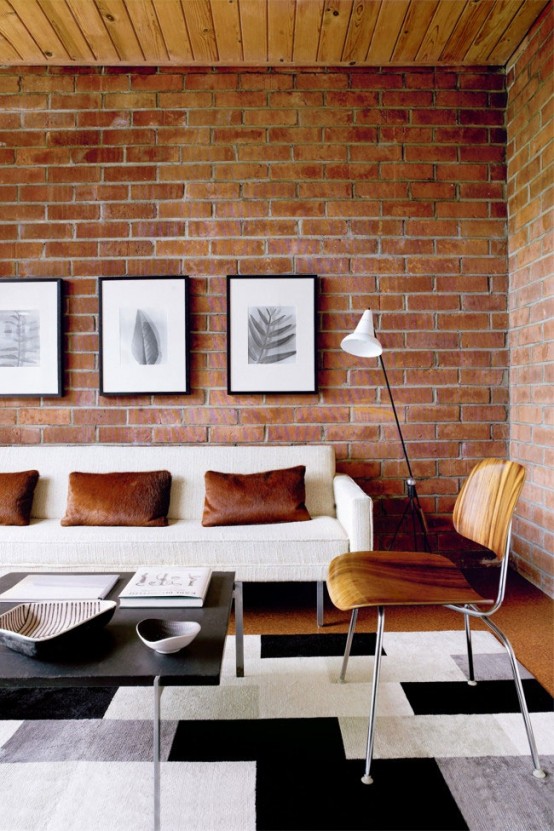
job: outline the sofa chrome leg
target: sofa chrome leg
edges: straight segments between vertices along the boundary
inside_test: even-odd
[[[243,585],[241,580],[234,583],[234,590],[233,594],[234,602],[235,626],[236,658],[236,677],[244,677],[244,634],[243,611]]]
[[[324,581],[317,581],[317,626],[321,628],[324,624]]]

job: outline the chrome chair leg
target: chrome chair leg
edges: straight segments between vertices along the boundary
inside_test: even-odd
[[[383,606],[377,607],[377,632],[373,675],[368,729],[365,772],[361,780],[363,784],[370,784],[374,781],[370,774],[370,770],[373,756],[377,697],[380,669],[385,617],[385,611]]]
[[[356,625],[359,610],[355,607],[352,611],[343,660],[339,679],[342,684],[345,680],[346,672],[351,650],[352,643]]]
[[[475,680],[473,656],[472,641],[471,636],[470,615],[465,612],[464,618],[467,648],[468,668],[468,685],[472,686],[476,686],[477,682]]]
[[[532,759],[534,767],[533,774],[536,778],[542,779],[546,777],[546,773],[541,766],[532,726],[523,687],[514,652],[510,642],[501,630],[488,617],[483,617],[482,619],[495,635],[505,648],[509,656],[514,680],[518,696],[521,711],[526,731]]]

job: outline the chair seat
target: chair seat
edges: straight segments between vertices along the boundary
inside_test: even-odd
[[[372,606],[404,605],[485,604],[493,604],[494,600],[478,593],[469,583],[461,570],[445,556],[426,552],[378,551],[362,551],[347,553],[334,558],[330,563],[327,582],[330,597],[335,606],[343,611]]]

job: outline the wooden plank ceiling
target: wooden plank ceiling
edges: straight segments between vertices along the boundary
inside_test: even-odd
[[[0,0],[0,65],[86,65],[266,66],[505,65],[549,0]]]

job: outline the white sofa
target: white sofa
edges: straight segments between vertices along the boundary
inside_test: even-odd
[[[348,475],[336,474],[334,448],[323,445],[194,446],[74,445],[0,446],[0,472],[37,469],[40,475],[34,497],[30,526],[0,526],[1,570],[134,570],[145,565],[206,565],[215,570],[234,570],[237,582],[316,581],[318,624],[323,623],[323,588],[329,561],[336,555],[351,550],[372,549],[372,501]],[[167,469],[173,474],[168,527],[60,526],[66,507],[69,473],[73,471],[90,472],[137,471]],[[252,473],[298,465],[306,465],[306,506],[312,517],[310,521],[261,525],[205,527],[201,524],[204,501],[204,474],[206,470],[234,473]]]

